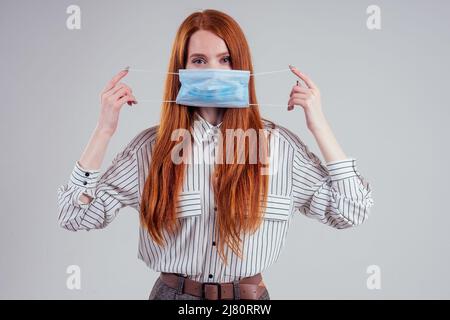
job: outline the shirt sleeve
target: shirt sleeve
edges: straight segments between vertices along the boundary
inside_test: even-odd
[[[351,157],[343,160],[328,162],[324,164],[321,161],[299,138],[296,142],[297,147],[294,153],[293,170],[293,192],[294,206],[299,212],[334,228],[341,229],[359,225],[365,221],[368,217],[370,209],[374,202],[372,196],[372,189],[370,184],[359,172],[356,166],[356,159]]]
[[[138,210],[138,168],[136,154],[136,144],[137,136],[126,147],[115,156],[112,162],[109,166],[103,173],[99,170],[88,170],[83,168],[78,161],[76,161],[68,182],[60,186],[57,193],[58,199],[59,214],[58,219],[60,226],[68,230],[74,231],[81,230],[100,229],[106,227],[117,215],[120,209],[127,206],[131,206]],[[82,192],[92,198],[91,202],[86,204],[82,203],[79,199]]]

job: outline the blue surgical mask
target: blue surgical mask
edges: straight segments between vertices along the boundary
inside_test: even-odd
[[[249,107],[249,92],[248,88],[250,71],[242,70],[218,69],[179,69],[179,79],[181,86],[176,99],[176,104],[204,107],[211,107],[242,108]]]

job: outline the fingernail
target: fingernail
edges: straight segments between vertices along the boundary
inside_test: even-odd
[[[129,71],[129,68],[131,67],[127,66],[126,66],[123,71]]]

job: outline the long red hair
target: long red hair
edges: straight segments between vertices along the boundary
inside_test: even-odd
[[[241,241],[241,232],[256,232],[262,220],[262,211],[266,204],[268,185],[268,176],[260,173],[266,168],[267,158],[264,162],[259,159],[254,164],[249,161],[249,147],[246,139],[244,155],[245,163],[238,163],[236,145],[234,151],[235,161],[228,163],[225,158],[226,152],[219,151],[222,155],[223,163],[216,163],[212,182],[217,209],[216,228],[220,231],[216,235],[219,255],[226,264],[225,243],[236,254],[242,258]],[[172,141],[172,132],[181,128],[190,130],[193,119],[193,107],[178,105],[173,102],[163,102],[160,122],[150,164],[149,173],[146,179],[142,197],[140,215],[141,223],[148,231],[152,239],[161,246],[165,244],[163,231],[176,232],[178,226],[174,199],[177,199],[182,186],[186,163],[176,164],[172,161],[171,152],[178,141]],[[230,53],[232,69],[248,70],[253,74],[253,69],[249,47],[243,32],[237,22],[227,14],[216,10],[205,10],[190,15],[181,24],[174,40],[169,65],[168,72],[175,73],[186,67],[188,43],[190,36],[198,30],[208,30],[224,40]],[[267,138],[258,133],[264,128],[257,105],[246,108],[226,108],[223,117],[223,122],[220,127],[224,139],[220,150],[225,150],[226,138],[225,129],[256,130],[259,155],[266,157],[268,153]],[[175,101],[180,85],[177,77],[169,73],[166,78],[163,100],[168,101]],[[254,79],[250,76],[249,87],[250,104],[257,104]]]

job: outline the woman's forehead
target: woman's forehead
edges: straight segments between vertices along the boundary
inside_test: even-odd
[[[201,54],[214,56],[218,54],[227,53],[228,49],[224,40],[213,33],[209,31],[203,30],[199,30],[191,35],[189,42],[188,48],[189,54]]]

